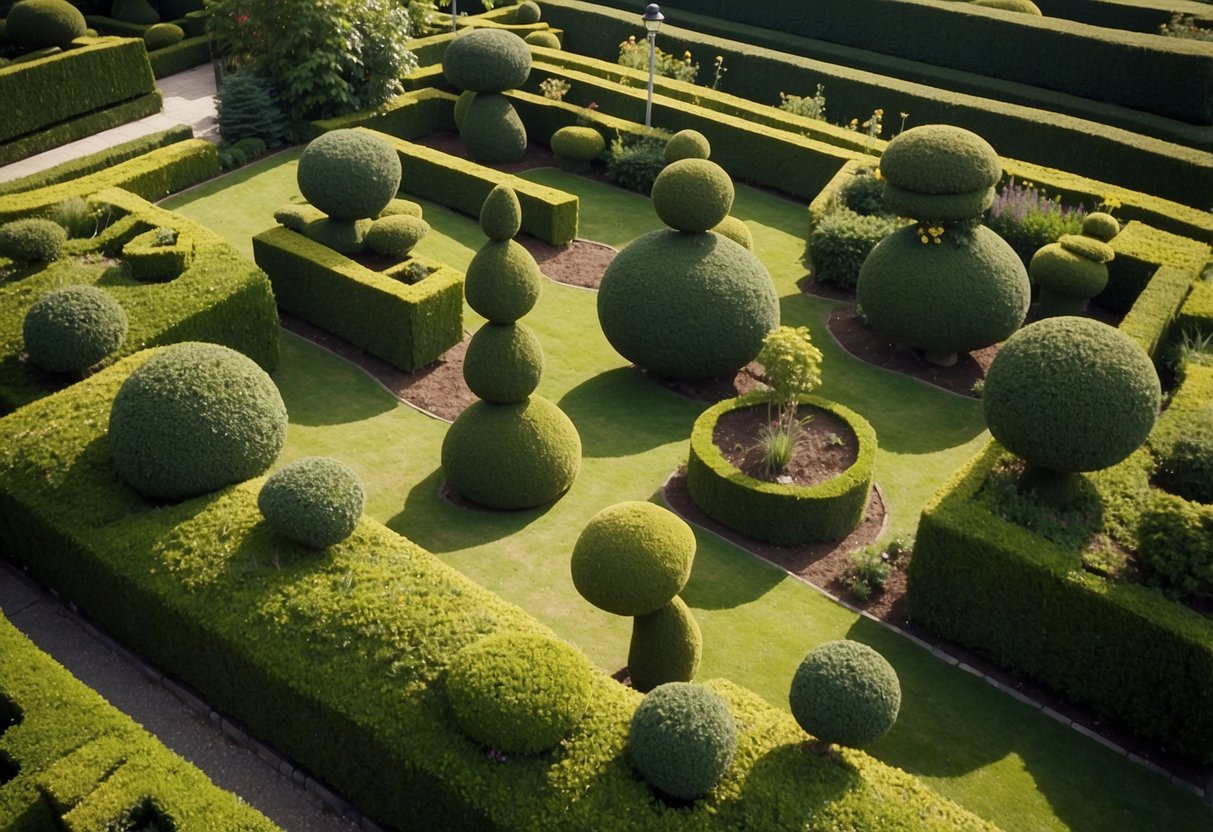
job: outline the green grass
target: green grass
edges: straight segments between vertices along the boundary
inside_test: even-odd
[[[685,460],[691,424],[704,405],[685,400],[633,374],[610,348],[597,325],[594,293],[549,282],[527,322],[544,342],[548,366],[539,392],[560,404],[575,422],[585,444],[581,474],[567,495],[549,508],[501,514],[458,509],[441,499],[440,445],[447,426],[396,402],[354,367],[291,335],[284,338],[282,365],[276,377],[292,416],[284,462],[308,454],[332,454],[351,464],[366,482],[369,514],[432,551],[473,579],[519,605],[583,649],[597,664],[613,672],[626,660],[630,621],[598,611],[575,593],[567,561],[579,531],[596,511],[624,499],[654,499],[669,473]],[[697,532],[699,549],[690,583],[683,594],[703,629],[705,648],[700,678],[724,676],[741,682],[784,708],[790,678],[807,649],[825,640],[850,636],[875,645],[898,669],[905,692],[902,715],[893,732],[872,749],[874,755],[919,776],[943,794],[1009,830],[1208,830],[1213,816],[1191,795],[825,598],[811,588],[707,533]],[[924,502],[985,440],[979,404],[857,362],[844,354],[824,331],[831,302],[806,298],[797,292],[805,217],[803,206],[740,187],[733,213],[747,223],[778,287],[785,323],[808,325],[825,356],[823,393],[868,417],[880,435],[876,474],[891,512],[890,533],[912,531]],[[290,161],[174,198],[174,209],[236,239],[262,224],[241,217],[252,203],[274,208],[296,194]],[[547,169],[526,176],[580,194],[583,236],[617,245],[658,225],[640,197]],[[426,217],[435,230],[423,243],[425,253],[461,268],[483,239],[473,220],[426,205]],[[218,210],[220,204],[241,205],[241,214]]]

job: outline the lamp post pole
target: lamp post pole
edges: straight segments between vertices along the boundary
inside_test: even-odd
[[[457,16],[457,0],[451,0],[451,10],[452,30],[453,34],[457,32],[457,26],[456,22]]]
[[[645,128],[651,128],[651,115],[654,86],[655,64],[655,45],[656,37],[664,19],[658,4],[653,3],[648,5],[643,16],[649,47],[649,71],[645,120]]]

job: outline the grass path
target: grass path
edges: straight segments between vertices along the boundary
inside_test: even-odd
[[[585,447],[581,473],[569,493],[550,508],[506,514],[458,510],[440,498],[439,448],[447,426],[398,403],[352,366],[293,336],[284,335],[283,365],[275,377],[289,406],[291,426],[283,462],[308,454],[336,455],[358,469],[368,489],[367,512],[549,625],[611,672],[626,661],[630,622],[592,608],[573,590],[567,560],[580,529],[597,510],[624,499],[654,499],[667,475],[684,460],[691,424],[704,405],[685,400],[633,374],[610,348],[597,325],[594,292],[548,282],[536,309],[525,319],[543,341],[548,361],[540,393],[559,403],[577,425]],[[683,594],[703,629],[705,647],[700,679],[723,676],[740,681],[783,708],[792,673],[808,648],[828,639],[851,637],[874,645],[896,666],[904,688],[903,712],[893,732],[869,751],[875,756],[921,777],[942,793],[1009,830],[1208,830],[1213,816],[1192,796],[824,597],[815,590],[702,531],[691,581]],[[891,512],[891,532],[912,531],[929,495],[985,441],[979,405],[851,360],[828,338],[823,321],[834,304],[799,294],[804,207],[741,187],[733,213],[748,224],[779,291],[784,323],[809,326],[825,356],[822,394],[853,407],[876,426],[880,443],[876,471]],[[249,233],[294,195],[294,156],[280,153],[247,172],[202,186],[165,204],[213,228],[247,251]],[[645,199],[587,180],[545,169],[527,177],[580,194],[583,236],[619,246],[658,224]],[[474,221],[427,204],[426,217],[435,230],[422,244],[421,252],[461,269],[484,239]]]

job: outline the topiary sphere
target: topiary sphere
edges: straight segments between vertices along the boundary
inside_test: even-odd
[[[300,190],[307,201],[334,219],[347,220],[376,217],[397,193],[401,178],[401,165],[397,153],[386,141],[367,131],[348,129],[339,129],[325,133],[308,144],[298,160],[297,180]]]
[[[522,213],[520,203],[514,190],[505,185],[496,185],[482,204],[479,219],[482,230],[489,239],[498,242],[510,240],[518,234],[521,228]]]
[[[1002,167],[997,154],[987,141],[971,131],[950,125],[934,124],[919,126],[906,130],[890,140],[880,160],[880,170],[886,181],[902,189],[927,194],[962,194],[994,187],[1001,175]]]
[[[1093,212],[1084,218],[1082,228],[1082,234],[1096,239],[1106,243],[1115,237],[1120,231],[1120,225],[1116,218],[1109,214],[1101,212]]]
[[[447,81],[462,89],[479,93],[488,92],[500,92],[522,86],[528,78],[532,63],[530,50],[524,40],[514,33],[504,29],[477,28],[461,32],[447,47],[442,60],[443,72]]]
[[[65,0],[23,0],[10,8],[6,20],[6,37],[12,43],[32,49],[66,45],[76,38],[84,36],[87,30],[87,24],[82,13],[74,6]]]
[[[940,244],[922,243],[918,226],[908,226],[891,234],[878,243],[861,266],[856,286],[857,299],[873,328],[896,341],[930,353],[943,354],[975,350],[1002,341],[1021,326],[1029,307],[1031,287],[1023,263],[1013,249],[999,236],[984,226],[974,226],[959,245],[948,237],[959,230],[945,230]]]
[[[40,218],[25,218],[0,225],[0,256],[6,257],[17,263],[49,262],[58,258],[63,245],[67,239],[67,233],[63,228],[52,220]],[[34,0],[24,0],[24,2],[34,2]]]
[[[35,302],[26,313],[23,324],[24,348],[31,363],[51,372],[80,372],[92,366],[117,350],[125,339],[128,328],[128,318],[121,305],[102,289],[94,286],[69,286],[49,293]]]
[[[537,23],[541,17],[541,8],[532,0],[524,0],[518,6],[515,16],[515,23],[526,25]]]
[[[700,663],[702,648],[702,638],[700,628],[684,601],[676,595],[669,603],[656,611],[635,618],[628,657],[628,670],[633,688],[642,692],[648,692],[660,685],[672,682],[688,682],[693,679]]]
[[[606,143],[599,130],[586,126],[567,126],[559,129],[551,136],[550,147],[562,163],[570,161],[584,165],[598,158],[606,150]]]
[[[122,21],[144,25],[152,25],[160,20],[160,15],[147,0],[114,0],[110,12],[110,17]]]
[[[265,519],[282,535],[310,547],[323,549],[345,540],[354,530],[363,512],[365,496],[361,479],[350,467],[336,459],[325,457],[307,457],[286,465],[265,482],[258,495],[258,506]]]
[[[648,783],[666,794],[689,801],[710,791],[728,771],[736,751],[737,727],[726,702],[717,694],[703,686],[684,682],[673,682],[656,687],[644,697],[633,716],[629,732],[629,752],[636,769]]]
[[[560,50],[562,47],[559,37],[553,32],[548,30],[542,30],[529,33],[524,37],[524,42],[534,46]]]
[[[419,218],[423,218],[423,210],[420,204],[409,200],[398,198],[393,198],[379,213],[378,218],[383,218],[389,216],[402,215],[411,216]]]
[[[108,438],[115,469],[128,484],[149,498],[171,500],[188,499],[261,474],[273,464],[286,439],[287,413],[280,394],[268,374],[247,357],[227,347],[202,342],[183,342],[164,348],[135,370],[121,386],[111,407]]]
[[[696,549],[696,539],[689,525],[675,514],[655,504],[639,501],[627,501],[603,509],[588,522],[576,542],[571,559],[572,580],[577,590],[587,601],[605,611],[620,615],[641,616],[656,612],[666,606],[685,585],[689,578]]]
[[[541,286],[541,273],[532,255],[520,244],[512,240],[489,242],[478,250],[467,268],[464,287],[467,303],[475,311],[493,323],[508,324],[515,322],[529,312],[537,301]]]
[[[464,410],[450,427],[443,442],[441,460],[447,485],[464,498],[487,508],[505,510],[531,508],[553,502],[572,485],[579,469],[581,454],[581,440],[573,423],[556,405],[539,396],[530,396],[526,401],[514,404],[495,404],[479,401]]]
[[[1058,472],[1084,472],[1105,468],[1123,460],[1144,442],[1155,422],[1161,396],[1159,379],[1147,354],[1129,335],[1115,328],[1088,318],[1061,316],[1029,324],[1006,341],[987,371],[983,395],[986,422],[992,434],[1003,446],[1032,465]]]
[[[185,36],[184,29],[172,23],[156,23],[151,26],[142,34],[148,51],[160,49],[173,45],[183,40]]]
[[[1041,248],[1033,256],[1029,265],[1029,273],[1032,281],[1054,293],[1068,297],[1088,299],[1097,296],[1108,283],[1108,269],[1104,264],[1074,253],[1059,243],[1052,243]]]
[[[501,93],[478,93],[467,106],[460,131],[460,136],[472,159],[482,164],[502,164],[520,161],[525,155],[527,140],[525,127],[511,103]]]
[[[731,216],[727,216],[711,230],[728,238],[750,251],[754,250],[753,236],[748,226],[738,218]]]
[[[1084,235],[1071,235],[1062,235],[1056,242],[1063,248],[1071,253],[1099,264],[1105,264],[1114,259],[1114,251],[1108,244],[1095,238]]]
[[[764,336],[779,323],[779,303],[768,271],[754,255],[738,244],[718,234],[687,234],[665,229],[645,234],[624,248],[612,261],[601,280],[597,305],[599,321],[610,344],[625,358],[659,375],[680,378],[703,378],[736,372],[759,354]]]
[[[709,140],[700,132],[692,129],[684,129],[674,134],[665,146],[664,159],[667,164],[686,159],[706,159],[710,158],[711,148]]]
[[[460,650],[451,660],[446,677],[446,694],[456,721],[466,734],[489,748],[511,754],[538,754],[552,749],[577,726],[587,711],[590,701],[592,668],[584,656],[572,647],[554,638],[534,633],[504,632],[488,636]]]
[[[972,0],[972,5],[982,7],[1001,9],[1009,11],[1024,13],[1042,17],[1042,12],[1038,6],[1030,0]]]
[[[793,716],[804,730],[821,741],[859,748],[877,741],[891,729],[898,715],[901,701],[901,690],[896,672],[882,655],[866,645],[850,640],[826,642],[811,650],[798,667],[791,684],[789,702]]]
[[[365,236],[365,246],[379,255],[396,258],[403,258],[430,232],[430,225],[418,217],[405,214],[395,214],[378,218],[372,222]]]
[[[504,325],[487,323],[478,330],[469,342],[463,365],[463,375],[468,386],[477,397],[486,401],[504,404],[522,402],[538,387],[544,365],[544,355],[541,344],[531,329],[520,323]]]
[[[680,231],[691,233],[707,231],[721,222],[729,214],[735,195],[732,179],[718,164],[704,159],[682,159],[666,166],[655,179],[651,194],[653,207],[661,220],[667,225]]]

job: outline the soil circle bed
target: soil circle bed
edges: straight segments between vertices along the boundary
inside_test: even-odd
[[[825,482],[850,467],[858,457],[858,441],[847,423],[827,411],[808,405],[799,406],[796,418],[802,421],[794,451],[788,463],[780,472],[767,472],[763,451],[759,442],[760,431],[771,420],[765,406],[752,407],[730,411],[719,418],[713,432],[713,440],[727,461],[743,473],[755,479],[789,485],[810,486]]]

